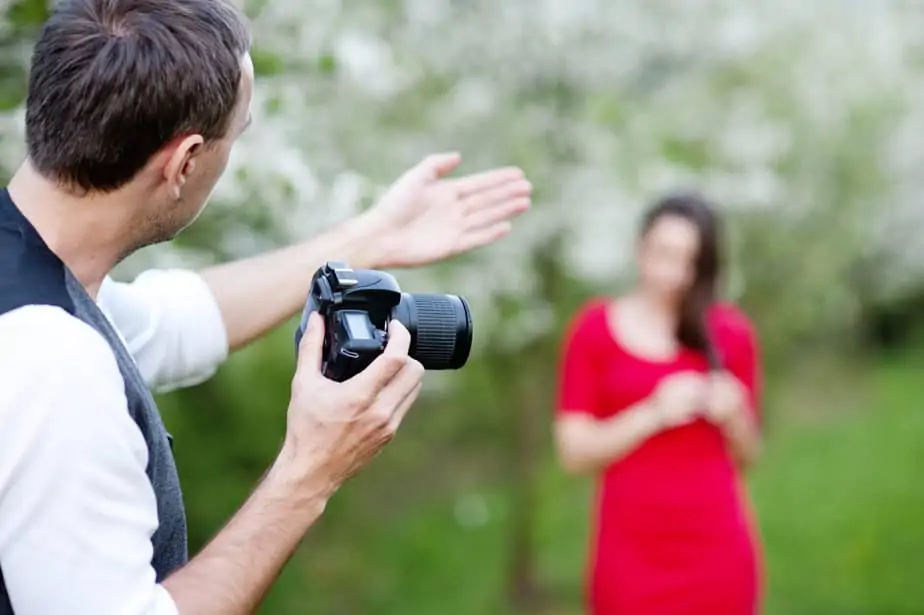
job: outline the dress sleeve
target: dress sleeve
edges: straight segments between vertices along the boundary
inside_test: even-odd
[[[748,393],[749,405],[759,424],[762,418],[762,372],[759,343],[755,329],[750,320],[740,310],[735,310],[732,315],[728,334],[729,346],[729,352],[727,358],[727,368],[744,386]]]
[[[581,310],[568,326],[565,336],[559,368],[557,411],[559,415],[578,414],[596,415],[599,410],[599,392],[600,385],[599,362],[595,360],[595,343],[598,332],[595,327],[595,321],[602,306],[595,304]]]

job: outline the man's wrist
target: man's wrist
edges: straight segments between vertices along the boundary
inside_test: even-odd
[[[374,269],[379,268],[389,268],[396,264],[393,258],[394,248],[391,242],[388,227],[374,212],[367,211],[352,219],[347,222],[345,232],[349,234],[350,238],[352,256],[350,264],[358,267]]]
[[[305,459],[296,453],[291,445],[285,444],[265,477],[263,483],[264,487],[271,490],[279,497],[291,503],[297,514],[303,514],[312,520],[323,514],[327,503],[339,486],[330,474],[320,465]]]

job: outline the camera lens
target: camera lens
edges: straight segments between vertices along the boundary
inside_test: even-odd
[[[428,370],[458,369],[464,366],[469,356],[472,344],[473,326],[469,305],[465,299],[454,295],[434,294],[415,294],[403,293],[400,303],[393,309],[392,316],[408,329],[411,335],[410,356],[417,360]]]

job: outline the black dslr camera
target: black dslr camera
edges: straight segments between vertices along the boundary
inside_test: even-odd
[[[310,314],[316,310],[325,320],[325,337],[322,372],[329,379],[342,382],[359,373],[384,351],[387,340],[387,331],[390,320],[396,319],[407,328],[411,335],[409,355],[429,370],[459,369],[466,363],[471,349],[473,330],[470,308],[466,300],[455,295],[403,293],[394,277],[387,273],[375,270],[352,269],[343,262],[328,262],[315,273],[300,323],[295,336],[296,351],[305,331]]]

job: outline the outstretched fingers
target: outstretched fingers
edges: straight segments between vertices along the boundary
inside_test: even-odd
[[[465,218],[467,230],[479,230],[515,218],[528,210],[531,204],[530,197],[514,197],[468,213]]]
[[[473,174],[454,179],[448,180],[450,186],[456,193],[460,199],[467,199],[474,195],[497,188],[509,183],[524,179],[524,172],[517,167],[503,167]]]
[[[459,240],[455,248],[456,253],[461,253],[485,246],[495,242],[508,235],[513,229],[511,222],[505,220],[485,227],[472,229],[465,232]]]

